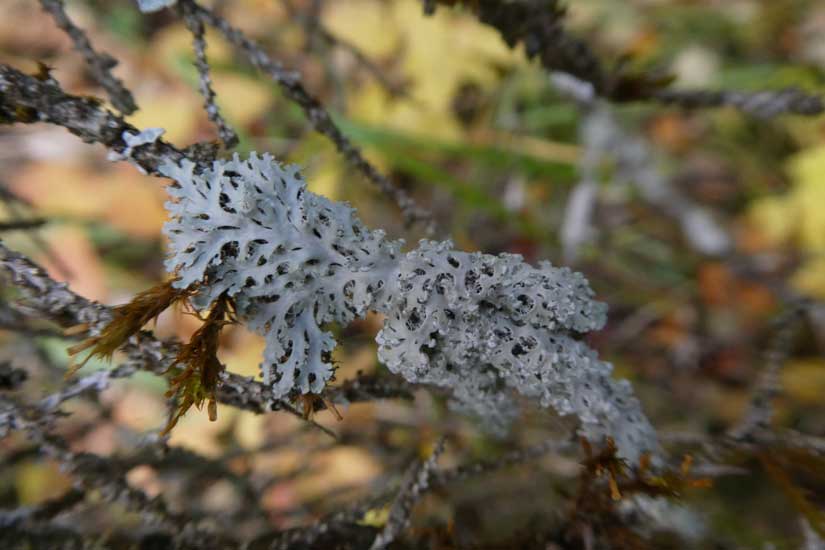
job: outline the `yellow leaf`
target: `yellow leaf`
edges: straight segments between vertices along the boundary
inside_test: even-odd
[[[789,161],[788,171],[792,181],[792,188],[782,196],[768,198],[756,202],[751,208],[750,214],[756,225],[770,243],[777,246],[793,243],[809,258],[799,269],[793,278],[794,285],[801,291],[819,298],[825,297],[825,145],[820,145],[799,153]]]
[[[782,385],[784,392],[796,403],[813,406],[820,404],[825,393],[825,360],[819,359],[802,359],[788,362],[782,369]]]
[[[350,96],[350,111],[359,120],[403,130],[416,131],[440,138],[456,138],[460,136],[459,127],[450,112],[454,95],[462,83],[471,82],[483,88],[489,88],[497,84],[499,67],[527,64],[521,52],[510,50],[495,31],[479,23],[474,17],[447,9],[438,10],[432,18],[422,16],[420,1],[404,0],[388,4],[371,0],[332,3],[325,14],[325,22],[335,34],[355,44],[375,61],[398,53],[401,73],[410,84],[411,101],[391,99],[377,83],[370,81]]]
[[[324,452],[317,452],[306,458],[311,461],[312,469],[310,473],[295,481],[296,492],[303,498],[308,499],[318,498],[335,490],[366,484],[375,479],[382,471],[380,465],[373,456],[362,448],[343,445]]]
[[[142,129],[153,127],[160,127],[166,130],[163,139],[179,146],[184,146],[196,138],[195,132],[200,119],[205,117],[203,110],[203,101],[197,91],[183,84],[159,90],[139,88],[136,92],[136,100],[141,107],[134,115],[130,116],[127,120],[136,127]]]
[[[71,487],[71,482],[67,476],[61,473],[59,467],[53,462],[26,462],[17,468],[14,480],[20,504],[25,505],[36,504],[59,496]]]
[[[33,204],[40,215],[47,217],[67,217],[106,222],[132,236],[156,240],[167,215],[163,207],[165,192],[157,186],[157,180],[141,174],[133,167],[126,164],[109,165],[105,170],[74,163],[51,163],[28,166],[14,175],[10,185],[13,191]]]
[[[213,86],[217,96],[217,103],[229,122],[242,128],[247,126],[261,116],[270,104],[272,96],[270,86],[259,78],[252,78],[234,74],[215,72],[213,76]]]
[[[791,212],[792,206],[785,197],[771,197],[756,201],[750,208],[750,215],[757,229],[767,241],[775,245],[788,242],[794,233],[796,222]]]
[[[357,521],[357,524],[370,527],[381,528],[386,524],[389,518],[391,508],[390,503],[380,508],[371,509],[366,512],[361,520]]]

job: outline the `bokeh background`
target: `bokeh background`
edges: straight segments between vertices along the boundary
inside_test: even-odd
[[[782,116],[761,121],[730,108],[689,111],[652,104],[615,105],[613,113],[628,132],[645,137],[655,155],[655,166],[682,195],[706,208],[733,240],[733,253],[721,258],[694,251],[678,223],[644,200],[632,185],[614,180],[610,157],[600,160],[594,234],[580,249],[575,264],[610,308],[610,323],[588,342],[634,385],[652,421],[662,433],[721,433],[742,418],[777,314],[787,293],[825,300],[825,117]],[[228,0],[209,3],[289,67],[295,68],[365,155],[435,214],[438,238],[451,237],[460,249],[523,254],[526,258],[564,264],[561,230],[569,197],[579,178],[581,110],[555,90],[546,72],[466,11],[443,8],[426,18],[417,0],[296,1]],[[490,439],[473,420],[454,416],[441,397],[420,390],[413,402],[390,401],[346,407],[340,423],[325,411],[314,418],[340,435],[339,443],[286,414],[255,415],[221,407],[217,423],[192,409],[173,431],[170,443],[223,459],[258,486],[262,514],[249,514],[235,484],[203,474],[160,471],[144,465],[129,471],[128,482],[179,507],[228,518],[241,533],[302,525],[328,511],[388,487],[414,456],[426,456],[438,435],[448,433],[451,441],[442,466],[489,458],[549,437],[568,438],[571,423],[528,406],[507,441]],[[0,128],[0,221],[43,220],[35,230],[2,232],[7,245],[27,253],[82,296],[116,305],[163,280],[165,181],[139,173],[131,164],[108,162],[104,148],[86,145],[60,128],[35,125]],[[624,1],[580,0],[572,3],[566,23],[606,59],[622,59],[642,70],[674,75],[676,86],[749,91],[797,86],[811,93],[825,92],[825,4],[811,0],[646,0]],[[68,13],[100,49],[120,60],[115,72],[134,93],[140,110],[127,120],[139,128],[163,126],[166,139],[180,147],[217,138],[197,89],[190,34],[173,13],[141,14],[130,0],[68,1]],[[412,243],[425,235],[421,227],[404,228],[396,208],[344,163],[329,141],[313,132],[300,111],[213,31],[206,37],[218,104],[241,137],[239,152],[264,151],[301,166],[312,191],[353,204],[367,223]],[[576,455],[551,456],[432,494],[417,509],[414,528],[469,545],[524,529],[532,520],[563,515],[578,474]],[[797,510],[757,470],[718,479],[712,488],[687,494],[687,504],[702,511],[702,524],[730,547],[798,548],[802,539]],[[109,455],[125,451],[165,425],[164,380],[147,374],[117,382],[97,399],[73,399],[59,428],[77,450]],[[33,73],[43,61],[67,92],[103,97],[63,31],[31,0],[1,0],[0,61]],[[811,315],[784,368],[775,423],[823,436],[825,315]],[[24,331],[0,330],[0,361],[28,371],[25,391],[43,395],[58,388],[68,362],[66,338],[45,324]],[[21,436],[0,440],[0,502],[5,507],[34,504],[62,494],[71,484],[55,463],[36,458]],[[339,382],[362,372],[379,371],[373,339],[382,319],[372,316],[340,331]],[[221,359],[232,372],[257,376],[263,340],[234,326],[222,336]],[[156,334],[186,340],[200,323],[182,312],[171,312],[158,319]],[[759,270],[743,274],[735,258],[748,258]],[[813,502],[825,502],[824,486],[814,483]],[[92,361],[85,369],[108,368]]]

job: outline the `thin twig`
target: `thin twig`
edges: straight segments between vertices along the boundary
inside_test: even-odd
[[[83,56],[94,78],[106,91],[114,107],[122,113],[131,114],[138,108],[130,92],[119,79],[112,75],[111,71],[117,64],[117,60],[107,54],[96,52],[92,47],[90,41],[84,32],[74,24],[65,12],[63,0],[40,0],[42,7],[51,14],[58,26],[68,34],[72,41],[76,50]]]
[[[554,453],[576,449],[576,443],[572,440],[547,439],[535,445],[522,449],[517,449],[506,453],[496,459],[476,462],[433,473],[431,481],[433,485],[441,486],[462,481],[488,473],[523,464],[537,459],[550,453]]]
[[[25,231],[39,228],[46,224],[48,220],[41,218],[35,218],[33,219],[24,219],[5,222],[0,222],[0,232],[15,231]]]
[[[430,486],[430,477],[435,469],[438,458],[443,452],[445,445],[445,438],[441,436],[427,460],[422,462],[418,461],[410,466],[405,476],[405,480],[400,489],[396,498],[391,507],[389,517],[383,530],[375,539],[372,545],[371,550],[382,550],[388,547],[409,524],[411,511],[413,507]]]
[[[42,218],[26,219],[21,210],[23,206],[29,209],[33,206],[27,201],[8,190],[6,184],[0,180],[0,201],[4,202],[10,216],[11,220],[6,223],[7,230],[26,229],[26,234],[33,244],[43,252],[54,266],[56,271],[68,280],[73,277],[72,272],[55,250],[42,236],[36,229],[49,221]],[[20,227],[28,224],[37,224],[31,227]],[[0,227],[5,226],[0,223]]]
[[[808,94],[796,88],[787,88],[779,90],[767,90],[752,92],[700,90],[664,90],[656,93],[654,98],[663,103],[689,109],[718,107],[729,106],[734,107],[745,113],[758,118],[767,119],[783,114],[792,114],[808,116],[815,116],[825,112],[825,106],[821,97]]]
[[[209,118],[216,126],[221,140],[228,150],[238,145],[238,136],[222,116],[215,100],[215,93],[212,87],[210,68],[206,54],[205,28],[202,21],[191,12],[191,4],[185,2],[180,5],[184,21],[193,38],[193,48],[195,55],[195,66],[199,75],[199,90],[205,101],[204,107]]]
[[[765,365],[755,386],[748,410],[741,423],[732,430],[730,434],[735,440],[748,440],[757,432],[770,431],[770,424],[773,414],[773,401],[781,391],[780,373],[789,356],[793,344],[793,340],[796,334],[805,309],[804,301],[792,305],[778,317],[774,322],[775,331],[766,351],[764,361]]]

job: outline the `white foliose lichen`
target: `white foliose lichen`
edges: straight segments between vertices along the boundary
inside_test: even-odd
[[[593,293],[583,275],[543,262],[533,268],[516,254],[491,255],[454,251],[450,242],[422,241],[417,249],[402,254],[403,241],[387,241],[383,231],[366,229],[348,204],[332,202],[308,191],[296,167],[279,165],[271,156],[251,154],[249,158],[215,162],[212,167],[197,174],[194,163],[165,164],[160,171],[178,183],[168,188],[173,200],[166,205],[172,219],[164,226],[171,243],[166,269],[179,277],[174,285],[184,289],[196,285],[195,307],[206,308],[224,292],[233,298],[239,318],[267,339],[261,373],[276,398],[322,390],[334,372],[329,357],[336,340],[322,328],[329,323],[344,325],[372,310],[386,315],[385,325],[377,337],[379,357],[389,369],[411,382],[449,388],[455,405],[485,419],[487,426],[504,428],[518,411],[511,390],[580,419],[582,435],[596,441],[611,435],[624,458],[635,459],[643,451],[656,449],[656,437],[628,383],[611,379],[612,368],[573,335],[599,329],[604,324],[606,308],[593,300]]]
[[[596,353],[572,335],[600,329],[605,323],[606,306],[593,300],[593,293],[583,275],[542,262],[535,268],[524,262],[521,256],[509,254],[496,256],[451,250],[451,243],[425,242],[402,258],[398,276],[398,286],[392,294],[384,327],[377,337],[380,361],[409,381],[451,388],[456,406],[482,416],[491,429],[505,428],[517,411],[508,388],[565,414],[578,415],[585,437],[601,442],[605,436],[612,436],[625,457],[634,459],[640,450],[653,450],[656,438],[627,381],[616,381],[611,378],[612,365],[598,360]]]
[[[167,270],[180,276],[174,285],[182,289],[201,282],[193,301],[196,307],[207,307],[225,292],[234,299],[238,315],[253,329],[267,338],[262,370],[264,381],[272,387],[274,398],[281,398],[293,391],[320,393],[334,372],[328,356],[336,345],[332,335],[320,328],[331,321],[344,325],[361,316],[380,299],[385,278],[396,265],[401,244],[384,240],[384,232],[366,229],[348,205],[333,202],[307,191],[296,166],[280,166],[268,154],[260,157],[253,153],[247,161],[235,156],[231,161],[215,162],[212,168],[196,175],[194,163],[165,164],[160,171],[178,183],[168,190],[174,200],[165,204],[171,217],[164,229],[170,240],[170,256],[166,263]]]

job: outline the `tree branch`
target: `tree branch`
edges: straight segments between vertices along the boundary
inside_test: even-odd
[[[158,167],[166,161],[179,162],[186,156],[183,151],[160,139],[132,148],[124,141],[123,134],[140,134],[139,130],[102,106],[99,100],[91,97],[82,97],[68,94],[62,90],[57,82],[50,77],[42,78],[28,75],[7,65],[0,64],[0,123],[23,123],[46,122],[63,127],[87,143],[99,143],[119,155],[129,150],[129,158],[148,173],[159,176]]]

